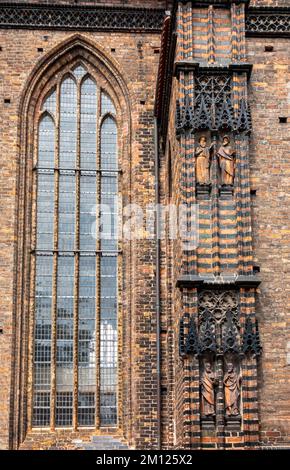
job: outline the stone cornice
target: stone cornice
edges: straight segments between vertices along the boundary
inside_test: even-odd
[[[88,31],[128,31],[161,33],[165,11],[161,9],[124,7],[120,6],[90,6],[72,5],[38,4],[3,2],[0,6],[0,28],[13,29],[81,30]],[[275,37],[290,37],[290,8],[269,8],[251,7],[246,10],[246,36]],[[237,0],[200,0],[195,2],[195,6],[206,6],[212,4],[220,7],[225,6],[229,7],[230,3],[234,3]]]
[[[192,287],[225,288],[229,286],[238,288],[243,287],[254,288],[258,287],[261,281],[257,276],[253,275],[245,276],[247,275],[241,275],[237,276],[231,275],[222,275],[218,276],[210,275],[206,276],[194,275],[183,275],[178,278],[176,284],[177,287]]]

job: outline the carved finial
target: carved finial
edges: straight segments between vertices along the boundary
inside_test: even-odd
[[[218,109],[216,119],[216,128],[220,130],[226,129],[233,130],[234,130],[235,126],[234,117],[234,113],[233,108],[231,102],[229,98],[225,98],[220,108]]]
[[[185,346],[185,350],[186,354],[190,354],[197,355],[199,354],[199,344],[197,330],[195,321],[193,315],[190,319],[188,335],[187,336]]]
[[[204,129],[202,130],[210,129],[212,128],[211,115],[210,111],[206,103],[203,95],[201,95],[200,102],[200,103],[197,108],[196,111],[194,118],[194,128],[195,130]]]
[[[223,338],[223,352],[226,353],[239,353],[240,350],[238,340],[238,334],[237,329],[233,322],[232,315],[230,311],[228,311],[227,314],[227,321],[225,327],[225,332]]]
[[[182,106],[181,107],[180,102],[178,99],[176,102],[176,111],[175,122],[177,135],[179,135],[183,132],[189,130],[193,128],[194,110],[193,106],[192,101],[189,95],[185,95],[184,105]]]
[[[261,347],[258,327],[257,320],[256,321],[255,329],[254,331],[254,326],[252,321],[250,317],[246,317],[244,333],[243,334],[243,340],[242,351],[246,354],[253,354],[257,356],[260,355],[261,351]]]
[[[179,322],[179,353],[181,357],[184,357],[185,355],[185,346],[184,329],[184,321],[182,317]]]
[[[250,110],[248,105],[245,99],[243,97],[240,102],[239,112],[235,127],[237,132],[245,132],[250,133],[252,129],[252,123]]]
[[[215,327],[211,320],[209,312],[205,311],[205,322],[202,329],[200,331],[200,351],[204,353],[205,352],[216,352],[217,350],[216,338],[215,333]]]

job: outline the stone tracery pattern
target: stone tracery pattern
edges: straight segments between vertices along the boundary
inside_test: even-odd
[[[164,10],[160,9],[126,8],[119,7],[115,8],[103,7],[77,7],[44,5],[40,6],[32,5],[28,6],[18,5],[0,5],[0,27],[5,28],[19,27],[26,28],[64,29],[101,30],[137,30],[160,31],[164,14]]]
[[[277,14],[275,10],[262,13],[252,9],[246,16],[246,33],[249,35],[260,35],[262,36],[266,34],[281,35],[290,35],[290,13],[285,10],[285,13]]]
[[[210,130],[226,130],[236,132],[251,132],[251,117],[249,107],[246,100],[243,98],[239,100],[238,106],[238,110],[234,112],[234,105],[232,93],[232,76],[228,73],[212,75],[208,73],[195,76],[195,96],[193,101],[187,94],[182,105],[178,99],[176,103],[176,130],[178,136],[187,131]]]
[[[164,15],[164,10],[160,9],[109,8],[91,7],[78,7],[42,5],[40,8],[35,5],[0,5],[0,28],[11,28],[15,27],[20,28],[72,29],[89,29],[108,30],[112,29],[121,30],[125,29],[160,31]],[[268,34],[276,36],[281,36],[290,35],[290,15],[288,10],[284,9],[279,14],[275,10],[262,12],[257,9],[251,8],[246,15],[246,34],[264,36]]]

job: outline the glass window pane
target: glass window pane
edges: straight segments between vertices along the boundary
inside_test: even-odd
[[[36,256],[36,274],[35,297],[35,319],[34,342],[34,386],[33,409],[33,426],[45,426],[49,425],[50,419],[50,392],[51,370],[51,322],[52,300],[52,284],[53,262],[53,257],[51,256]]]
[[[90,175],[81,175],[80,182],[80,250],[89,250],[96,251],[96,213],[97,195],[96,174]]]
[[[56,111],[56,93],[54,89],[48,96],[47,96],[43,103],[42,110],[43,111],[47,111],[54,115],[55,117]]]
[[[58,226],[58,246],[59,250],[74,250],[75,244],[75,230],[76,208],[76,178],[74,173],[61,173],[59,177],[59,203]]]
[[[56,407],[56,425],[61,426],[72,425],[73,387],[73,331],[74,299],[74,265],[75,261],[73,256],[59,256],[58,261],[57,286],[57,321],[56,344],[56,390],[57,394]]]
[[[96,83],[89,77],[79,84],[87,72],[81,64],[72,71],[77,81],[68,76],[60,85],[60,101],[57,107],[55,88],[44,100],[42,110],[51,113],[59,123],[58,224],[58,246],[56,278],[57,286],[56,300],[52,298],[52,293],[55,227],[54,220],[56,182],[55,161],[55,127],[53,118],[47,113],[39,123],[37,183],[37,233],[36,248],[46,252],[36,256],[34,363],[33,426],[49,426],[51,417],[50,405],[51,373],[51,341],[56,340],[56,399],[55,420],[56,426],[72,426],[73,418],[74,364],[74,308],[78,306],[78,380],[77,413],[79,426],[95,426],[96,386],[96,352],[100,363],[100,417],[102,426],[111,426],[117,423],[117,355],[118,350],[117,331],[117,256],[105,255],[106,251],[117,251],[117,216],[118,176],[116,171],[118,167],[117,150],[117,128],[115,120],[108,115],[103,122],[100,134],[100,166],[101,170],[100,195],[97,194],[97,148],[98,96]],[[101,218],[102,238],[99,274],[97,270],[96,237],[96,221],[99,214]],[[115,113],[115,108],[109,96],[101,93],[101,114]],[[76,233],[77,185],[79,181],[79,234]],[[56,305],[56,338],[52,338],[52,311]],[[79,278],[76,278],[74,251],[79,248]],[[79,130],[80,171],[76,168]],[[100,324],[96,330],[96,309],[100,307]],[[96,351],[96,336],[100,334],[100,350]],[[80,89],[79,115],[77,101],[77,85]],[[98,296],[96,290],[96,275],[100,275]],[[78,299],[74,297],[76,282],[78,282]],[[101,212],[96,214],[97,202],[101,203]]]
[[[101,425],[107,426],[116,424],[117,420],[117,361],[118,357],[117,324],[117,257],[107,256],[101,257],[100,272],[100,283],[101,287],[100,292],[101,307],[100,312],[100,415]]]
[[[102,93],[101,98],[101,114],[104,115],[107,113],[117,114],[116,113],[115,107],[109,96],[104,93]]]
[[[80,79],[87,73],[85,68],[81,65],[79,65],[73,69],[73,73],[76,78],[79,79]]]
[[[80,147],[81,154],[80,156],[81,168],[88,169],[96,169],[96,135],[97,113],[97,88],[95,83],[89,78],[82,83],[81,90],[81,130],[80,139],[81,149]]]
[[[101,131],[101,168],[105,170],[106,169],[117,169],[117,129],[116,124],[113,118],[109,117],[103,121]]]
[[[78,378],[79,382],[78,385],[79,389],[78,398],[79,403],[78,416],[79,425],[94,425],[95,419],[95,411],[96,367],[96,274],[96,256],[80,256],[79,273],[79,313],[78,336],[78,359],[79,363]]]
[[[117,185],[118,181],[116,175],[108,173],[102,173],[101,182],[101,196],[100,219],[100,228],[101,246],[102,250],[118,250],[118,190]]]
[[[36,244],[37,249],[48,250],[52,250],[54,245],[54,175],[53,171],[49,172],[49,170],[43,170],[42,172],[38,172],[37,180],[38,184],[37,199],[37,221]]]
[[[66,78],[61,85],[60,98],[60,131],[59,154],[59,166],[62,168],[75,168],[76,162],[77,134],[77,88],[76,84],[72,78]]]
[[[39,126],[39,131],[38,154],[38,168],[54,168],[55,150],[55,134],[54,123],[51,117],[46,114],[42,119]]]

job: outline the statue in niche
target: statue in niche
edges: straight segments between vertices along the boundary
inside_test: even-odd
[[[195,149],[196,163],[196,179],[198,184],[202,185],[206,185],[210,184],[210,165],[211,155],[213,144],[209,146],[207,144],[207,139],[205,135],[202,135],[199,139],[199,146]]]
[[[224,384],[225,405],[226,417],[236,417],[240,415],[239,407],[240,395],[241,381],[241,377],[236,371],[232,362],[227,363],[227,370],[225,373],[223,382]]]
[[[222,185],[228,186],[232,186],[234,182],[235,166],[235,161],[234,163],[235,155],[235,151],[231,145],[229,136],[225,135],[223,138],[222,144],[219,149],[217,153],[219,160],[219,164],[221,172],[221,181]]]
[[[214,373],[212,370],[212,366],[210,362],[206,359],[204,366],[204,370],[201,377],[201,412],[203,417],[211,417],[215,416],[215,386],[217,385],[217,381]]]

